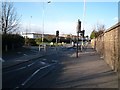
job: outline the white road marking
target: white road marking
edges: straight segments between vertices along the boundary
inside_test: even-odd
[[[5,74],[8,73],[20,70],[27,68],[25,67],[27,66],[23,67],[13,70],[5,72],[4,71]]]
[[[41,61],[40,63],[44,65],[47,63]]]
[[[29,67],[33,65],[34,64],[36,63],[32,63],[26,66],[28,66]]]
[[[37,62],[38,61],[34,62],[26,66],[16,69],[5,72],[4,71],[5,74],[8,73],[21,70],[31,66]]]
[[[43,61],[44,61],[48,59],[43,59]]]
[[[14,90],[15,90],[19,88],[18,86],[13,89]]]
[[[23,54],[25,56],[29,56],[27,54]]]
[[[27,60],[16,60],[13,62],[22,61],[29,61]]]
[[[20,85],[24,86],[35,74],[36,74],[41,70],[48,67],[52,65],[53,64],[49,64],[49,65],[42,67],[37,70],[26,80]]]
[[[57,63],[59,61],[55,60],[53,60],[51,61]]]
[[[29,77],[21,84],[19,84],[23,86],[29,81],[30,81],[31,78],[41,70],[48,67],[53,65],[57,63],[52,63],[54,64],[50,64],[46,66],[42,67],[37,70]],[[21,88],[18,86],[16,87],[14,88],[16,89]]]

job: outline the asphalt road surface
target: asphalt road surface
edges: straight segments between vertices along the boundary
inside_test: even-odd
[[[65,49],[60,49],[56,51],[54,52],[56,53],[52,53],[48,55],[46,55],[37,59],[28,61],[28,62],[23,63],[9,68],[3,69],[2,79],[3,77],[2,84],[3,88],[15,89],[20,88],[29,88],[41,79],[45,77],[47,74],[48,76],[50,72],[55,72],[53,71],[60,67],[59,63],[63,58],[67,57],[67,54],[64,53],[68,52],[72,53],[70,49],[68,48],[63,48]],[[46,82],[46,84],[41,87],[48,87]]]
[[[76,58],[76,49],[74,48],[64,48],[58,50],[53,53],[44,56],[35,60],[32,60],[28,62],[23,63],[13,67],[4,69],[3,72],[3,89],[5,88],[9,88],[12,90],[14,89],[15,90],[19,88],[62,88],[117,88],[118,86],[117,76],[115,72],[111,70],[111,68],[107,65],[103,59],[99,57],[99,56],[93,49],[89,48],[88,48],[84,51],[79,53],[79,58]]]

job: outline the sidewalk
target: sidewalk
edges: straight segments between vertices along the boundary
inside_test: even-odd
[[[96,51],[95,51],[89,46],[86,51],[80,52],[79,51],[79,56],[80,57],[76,58],[76,53],[75,53],[71,55],[69,55],[69,57],[64,60],[61,61],[62,69],[59,71],[58,71],[57,75],[53,75],[58,77],[56,77],[56,79],[55,84],[51,87],[64,88],[118,88],[118,79],[117,74],[113,71],[111,69],[106,63],[100,56],[101,55],[98,55]]]

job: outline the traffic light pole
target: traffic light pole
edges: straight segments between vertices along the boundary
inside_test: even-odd
[[[59,35],[59,31],[57,29],[56,34],[56,49],[57,51],[58,41]]]
[[[78,59],[78,53],[79,45],[78,47],[79,38],[79,34],[81,31],[81,21],[78,19],[77,32],[77,45],[76,49],[77,47],[76,52],[76,56]]]
[[[77,44],[76,55],[77,59],[78,57],[78,46],[79,36],[79,32],[77,32]]]
[[[58,43],[58,39],[57,41],[58,37],[56,37],[56,44]]]
[[[56,37],[56,49],[57,51],[58,41],[58,37]]]

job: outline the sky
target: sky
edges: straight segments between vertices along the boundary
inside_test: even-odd
[[[14,6],[19,16],[21,16],[21,27],[20,32],[26,32],[26,28],[28,33],[29,32],[41,33],[50,34],[55,34],[57,29],[58,31],[59,29],[60,34],[71,34],[76,35],[76,28],[78,19],[80,19],[82,23],[81,30],[85,29],[85,35],[90,35],[92,31],[94,26],[98,24],[102,24],[105,25],[106,29],[107,29],[116,24],[118,20],[118,2],[79,2],[55,2],[47,3],[47,0],[43,2],[14,2]]]

